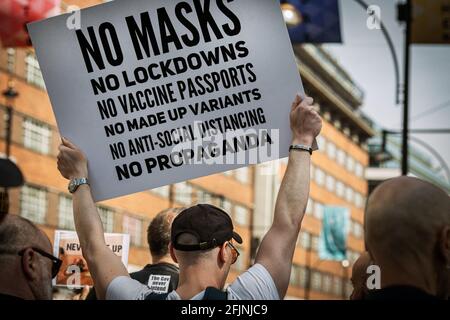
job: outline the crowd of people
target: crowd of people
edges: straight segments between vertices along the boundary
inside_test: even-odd
[[[142,300],[275,300],[284,298],[288,289],[294,253],[306,208],[310,189],[311,146],[321,130],[322,122],[310,99],[297,96],[292,105],[290,123],[293,139],[287,169],[278,194],[272,225],[259,246],[254,264],[233,282],[225,285],[231,266],[240,257],[235,243],[242,243],[242,237],[235,232],[230,216],[220,208],[207,204],[199,204],[188,208],[170,209],[162,212],[155,217],[148,228],[148,241],[153,262],[138,272],[129,274],[122,262],[106,245],[102,223],[87,183],[81,184],[73,193],[73,208],[75,225],[84,256],[94,281],[94,289],[82,293],[77,299]],[[416,299],[448,299],[450,292],[450,200],[448,194],[428,182],[409,177],[401,177],[384,182],[369,197],[366,208],[364,226],[366,251],[353,266],[352,279],[354,290],[351,300]],[[61,266],[61,261],[52,255],[52,245],[47,236],[31,222],[17,215],[0,212],[0,299],[52,299],[52,281]],[[88,179],[88,161],[79,148],[63,137],[58,158],[58,168],[64,178],[71,179]],[[151,281],[155,275],[164,277],[166,285],[155,288]],[[373,276],[380,278],[374,280],[375,288],[369,285],[371,266],[376,266]]]

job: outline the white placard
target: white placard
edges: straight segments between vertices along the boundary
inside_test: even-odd
[[[189,0],[185,1],[143,0],[128,0],[111,2],[30,24],[28,28],[42,71],[61,134],[80,146],[89,159],[89,172],[94,199],[98,201],[279,158],[287,156],[291,137],[289,126],[289,114],[291,103],[297,93],[303,94],[303,87],[278,0]]]

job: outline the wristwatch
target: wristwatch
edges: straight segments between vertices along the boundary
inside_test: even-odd
[[[291,145],[289,151],[295,150],[296,151],[305,151],[310,153],[311,156],[313,152],[313,148],[309,146],[304,145],[300,145],[298,144],[296,145]]]
[[[71,179],[68,186],[68,189],[70,193],[74,193],[78,188],[80,186],[85,184],[89,185],[89,182],[87,178],[74,178],[76,179]]]

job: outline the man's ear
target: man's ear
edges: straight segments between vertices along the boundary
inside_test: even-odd
[[[441,254],[445,261],[447,269],[448,268],[450,268],[450,226],[445,226],[441,233],[439,250]]]
[[[170,255],[172,259],[175,263],[178,263],[177,257],[176,257],[175,253],[174,249],[175,250],[172,244],[173,243],[169,243],[169,249]]]
[[[34,280],[39,277],[38,274],[38,267],[39,269],[37,258],[37,254],[31,248],[27,248],[23,253],[21,262],[22,264],[22,268],[27,279],[30,280]]]
[[[227,250],[227,242],[226,242],[221,245],[219,253],[219,258],[221,263],[225,263],[227,261],[228,255],[229,254]]]

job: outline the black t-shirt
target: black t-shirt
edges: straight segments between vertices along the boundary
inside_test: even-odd
[[[179,269],[176,265],[168,263],[153,264],[155,265],[148,264],[141,270],[130,274],[131,278],[136,280],[143,284],[147,285],[157,293],[167,293],[172,291],[176,289],[178,285],[179,275]],[[86,300],[96,300],[95,288],[92,288],[87,296]]]
[[[172,264],[166,263],[159,263],[161,264],[149,265],[145,266],[142,270],[130,274],[130,277],[140,282],[149,286],[154,291],[158,293],[167,293],[172,291],[176,289],[178,285],[179,275],[179,271],[178,267]]]

